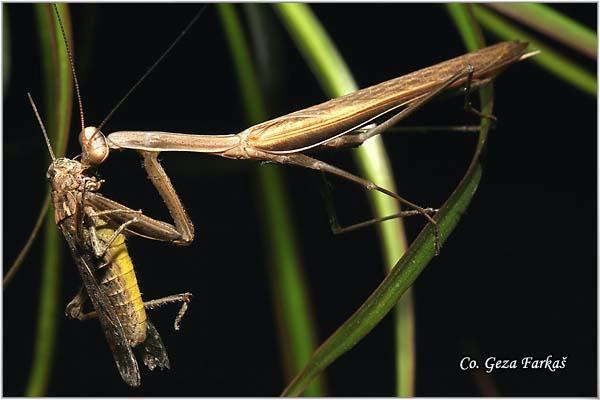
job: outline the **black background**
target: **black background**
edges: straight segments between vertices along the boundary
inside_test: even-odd
[[[477,358],[568,357],[567,368],[552,373],[546,370],[503,370],[489,375],[500,395],[596,396],[596,99],[562,82],[529,61],[511,67],[497,80],[495,113],[500,121],[490,138],[483,180],[466,215],[442,250],[416,282],[417,396],[481,395],[477,377],[459,369],[458,362],[465,354]],[[217,159],[191,154],[167,154],[161,158],[197,228],[196,241],[186,249],[134,238],[129,244],[146,299],[188,290],[196,294],[180,333],[172,331],[173,307],[151,313],[171,357],[171,372],[142,372],[142,388],[130,389],[120,379],[98,324],[69,321],[61,317],[49,395],[273,396],[285,387],[269,289],[266,252],[270,246],[263,237],[255,184],[255,163]],[[103,131],[130,129],[204,133],[237,133],[246,127],[232,63],[215,8],[211,6],[180,44],[114,116]],[[75,52],[88,124],[97,124],[121,96],[169,44],[200,6],[131,4],[105,6],[73,5]],[[362,88],[464,53],[461,40],[442,5],[335,5],[313,5]],[[11,264],[33,225],[45,191],[46,151],[25,94],[30,90],[44,110],[39,48],[31,5],[5,5],[9,23],[10,73],[4,92],[3,159],[4,265]],[[322,342],[361,304],[384,276],[375,229],[332,237],[320,195],[320,176],[312,171],[284,167],[305,272]],[[422,205],[439,206],[462,178],[476,140],[468,135],[385,135],[400,194]],[[37,241],[22,270],[3,294],[3,395],[22,395],[29,375],[39,295],[42,240]],[[326,370],[329,394],[352,396],[394,395],[394,354],[391,317],[387,317],[373,332]],[[272,111],[279,115],[323,101],[325,96],[283,29],[276,23],[273,35],[280,48],[270,61],[286,90]],[[103,193],[145,213],[167,219],[163,205],[147,181],[135,154],[114,154],[100,172],[107,181]],[[453,98],[431,104],[404,123],[415,125],[466,124],[475,120],[461,111],[462,98]],[[357,221],[371,216],[362,190],[335,180],[336,204],[343,221]],[[60,311],[79,287],[79,278],[65,246]],[[595,3],[556,7],[591,27],[597,26]],[[347,151],[323,157],[344,168],[354,169]],[[77,154],[77,119],[73,119],[69,156]],[[418,218],[407,222],[409,237],[414,238],[424,223]],[[565,53],[595,72],[595,63],[564,49]]]

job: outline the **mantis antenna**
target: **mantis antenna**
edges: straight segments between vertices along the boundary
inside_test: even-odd
[[[85,124],[82,100],[76,72],[75,65],[71,50],[69,46],[63,24],[57,7],[53,4],[54,11],[55,11],[69,59],[76,91],[80,113],[81,126],[80,141],[82,148],[82,161],[87,165],[97,165],[103,162],[108,156],[108,147],[100,130],[107,122],[114,113],[132,93],[147,77],[176,45],[189,30],[201,15],[208,5],[205,5],[201,8],[190,22],[172,43],[116,104],[102,121],[98,127],[86,127]]]
[[[56,4],[53,4],[53,8],[57,17],[63,39],[65,45],[69,60],[75,87],[79,107],[80,115],[81,129],[84,130],[85,128],[84,116],[82,100],[80,89],[75,68],[74,60],[67,39],[63,24],[59,13]]]
[[[108,114],[102,121],[98,127],[97,131],[101,130],[102,128],[114,113],[131,94],[145,79],[157,66],[168,54],[189,30],[205,10],[208,7],[205,4],[197,13],[187,26],[183,29],[177,37],[162,54],[142,76],[138,80],[127,92],[118,102]],[[94,138],[92,137],[90,140]]]

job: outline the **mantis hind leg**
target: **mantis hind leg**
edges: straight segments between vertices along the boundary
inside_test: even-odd
[[[493,126],[497,122],[497,118],[493,115],[484,113],[472,106],[471,102],[470,97],[472,91],[472,87],[473,69],[469,67],[468,71],[467,80],[464,88],[465,92],[464,99],[464,110],[481,118],[489,119]]]
[[[400,196],[394,192],[384,188],[378,185],[373,182],[355,175],[329,164],[302,154],[289,154],[283,155],[264,153],[262,156],[266,159],[279,163],[295,165],[331,174],[359,185],[365,189],[370,190],[376,190],[393,198],[399,202],[411,208],[424,217],[432,224],[435,236],[435,253],[439,254],[439,233],[436,220],[430,214],[435,211],[432,209],[426,209]]]
[[[323,182],[323,188],[322,192],[331,229],[333,234],[341,234],[361,229],[389,220],[418,215],[422,214],[417,210],[406,210],[402,211],[382,217],[374,218],[342,227],[339,222],[335,208],[333,198],[333,193],[332,186],[325,174],[322,174]],[[437,209],[429,208],[422,209],[427,213],[433,215],[438,211]]]

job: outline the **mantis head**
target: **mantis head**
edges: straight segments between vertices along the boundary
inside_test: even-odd
[[[105,161],[109,154],[109,147],[105,135],[96,127],[89,126],[84,128],[79,135],[79,141],[82,149],[81,160],[82,163],[89,166],[96,166]]]

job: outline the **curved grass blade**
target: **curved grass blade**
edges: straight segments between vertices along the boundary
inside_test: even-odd
[[[317,349],[310,361],[283,392],[283,396],[296,396],[302,393],[304,387],[322,370],[351,348],[375,327],[391,309],[413,283],[434,255],[434,238],[432,226],[428,224],[421,232],[398,263],[394,267],[379,286],[353,315],[332,335]],[[482,169],[480,162],[480,156],[486,142],[489,125],[489,121],[483,120],[477,147],[470,165],[465,175],[453,193],[440,210],[437,216],[440,242],[444,243],[457,224],[470,202],[481,179]],[[491,87],[482,91],[482,112],[491,114],[492,108]],[[469,43],[477,43],[469,34]]]
[[[463,4],[457,3],[446,4],[448,11],[454,22],[468,51],[473,51],[485,45],[480,26],[476,23],[475,18],[469,7]],[[498,391],[495,383],[492,377],[487,374],[475,374],[474,376],[483,396],[490,395],[498,395]],[[480,104],[487,105],[482,112],[492,114],[493,96],[493,86],[489,85],[479,89]],[[475,162],[479,163],[479,157],[485,146],[488,132],[488,127],[482,126],[476,150],[471,166],[473,166]],[[477,168],[481,168],[480,164]]]
[[[291,204],[286,193],[281,168],[276,165],[263,165],[257,169],[263,216],[270,246],[270,273],[275,312],[281,340],[281,347],[284,354],[284,367],[287,377],[292,377],[306,362],[316,347],[315,324],[310,311],[310,298],[302,272],[290,210],[286,205]],[[218,10],[230,48],[240,86],[247,122],[253,124],[267,120],[267,114],[265,104],[238,16],[232,4],[217,4]],[[307,396],[324,396],[324,382],[319,378],[307,390]]]
[[[356,84],[349,70],[332,41],[308,6],[304,4],[282,3],[275,6],[288,31],[328,97],[338,97],[358,89]],[[414,341],[414,315],[410,293],[398,305],[396,310],[395,329],[396,363],[396,395],[405,397],[414,395],[415,346]],[[374,137],[352,152],[362,176],[390,190],[396,191],[395,181],[381,137]],[[383,222],[378,227],[381,245],[385,260],[385,265],[391,268],[407,249],[407,241],[401,219],[396,219]],[[369,199],[375,215],[381,217],[399,212],[398,204],[392,199],[379,193],[369,193]]]
[[[37,328],[32,365],[26,392],[26,396],[42,396],[46,393],[52,370],[59,315],[58,306],[60,279],[62,260],[62,248],[61,239],[52,214],[48,212],[44,232],[43,266]],[[71,72],[60,29],[56,23],[55,16],[50,4],[36,4],[35,11],[39,29],[39,34],[46,85],[46,104],[48,109],[46,126],[57,155],[64,155],[71,118],[72,98]],[[68,40],[71,41],[71,25],[68,7],[65,3],[57,5],[62,17]]]
[[[45,216],[49,209],[50,197],[50,192],[48,191],[40,207],[36,221],[29,235],[27,240],[12,264],[4,275],[3,280],[3,288],[6,288],[13,278],[19,271],[39,233]],[[47,52],[53,46],[61,46],[53,39],[59,39],[62,44],[62,36],[54,38],[45,35],[40,37],[43,55],[47,55],[46,61],[61,55],[57,54],[53,55]],[[50,136],[56,153],[59,156],[65,153],[68,142],[68,134],[59,132],[57,137]],[[56,74],[56,65],[52,66],[47,63],[43,65],[45,77],[51,77],[53,73]],[[56,81],[51,90],[55,91],[60,82]],[[8,32],[6,23],[3,28]],[[3,18],[8,18],[6,11]],[[51,96],[47,93],[46,100]],[[70,29],[67,35],[71,36]],[[6,45],[3,51],[7,52]],[[48,122],[47,126],[52,126]],[[70,27],[70,18],[68,23]],[[3,40],[9,40],[3,37]],[[45,78],[49,80],[54,78]],[[52,129],[49,133],[52,135]],[[70,42],[73,39],[69,38]],[[70,110],[68,114],[70,117]],[[3,63],[5,62],[3,57]]]
[[[537,3],[486,3],[485,6],[491,8],[540,32],[582,53],[595,60],[597,56],[597,49],[598,43],[596,34],[592,30],[546,5]]]
[[[469,51],[473,51],[483,46],[484,41],[482,32],[476,24],[474,24],[473,17],[469,7],[459,3],[448,3],[446,7],[458,31],[465,46]]]
[[[33,228],[25,244],[17,256],[15,260],[4,276],[3,279],[3,288],[6,288],[11,281],[20,269],[34,242],[44,222],[50,203],[50,194],[47,192],[43,203]]]
[[[473,4],[472,9],[474,15],[484,28],[496,36],[504,40],[510,40],[517,39],[528,42],[532,48],[541,50],[540,54],[531,59],[556,76],[586,93],[595,96],[597,92],[597,81],[594,75],[586,71],[581,67],[540,41],[527,34],[494,13],[479,5]]]

